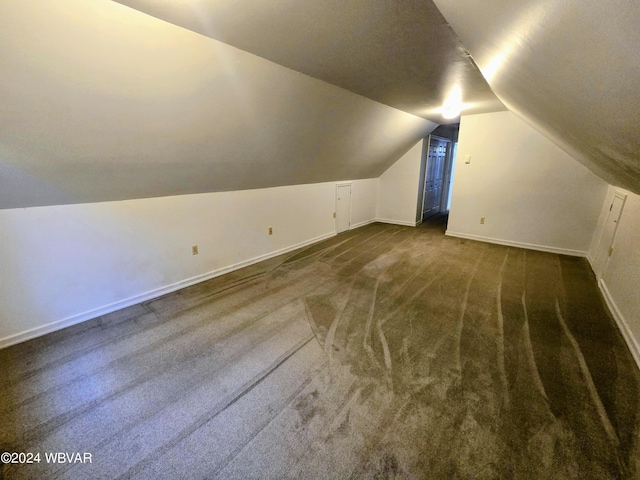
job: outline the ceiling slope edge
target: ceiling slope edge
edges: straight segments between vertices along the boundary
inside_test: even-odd
[[[507,0],[466,1],[448,0],[434,0],[439,9],[470,53],[493,91],[509,109],[597,175],[609,183],[640,194],[640,95],[640,30],[636,26],[640,20],[640,3],[611,0],[569,0],[565,2],[526,0],[515,2]]]
[[[261,188],[377,177],[437,125],[432,122],[390,107],[297,72],[231,46],[164,22],[115,2],[95,2],[26,0],[0,3],[0,27],[7,42],[0,43],[3,71],[0,83],[0,209],[110,201]]]
[[[457,88],[462,92],[465,113],[472,114],[500,111],[507,109],[494,94],[455,33],[431,0],[381,0],[373,3],[334,1],[317,2],[245,0],[183,0],[167,2],[152,0],[115,0],[125,5],[154,17],[222,42],[375,101],[438,123],[455,123],[456,119],[444,118],[442,104],[453,97]]]

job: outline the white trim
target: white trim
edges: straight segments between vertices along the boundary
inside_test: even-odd
[[[375,218],[373,219],[371,219],[361,222],[351,225],[351,229],[353,229],[368,225],[377,221]]]
[[[598,285],[608,307],[621,332],[634,359],[639,369],[640,367],[640,345],[636,339],[628,324],[610,293],[603,279],[599,279]]]
[[[419,224],[415,222],[410,222],[399,220],[388,219],[382,218],[376,218],[375,221],[378,222],[392,224],[407,226],[411,227],[415,227]]]
[[[199,275],[162,287],[113,303],[37,327],[15,334],[0,339],[0,349],[38,337],[121,309],[143,302],[222,275],[289,252],[321,241],[336,236],[335,232],[328,233],[306,241],[265,254]]]
[[[485,242],[534,250],[552,253],[582,257],[587,257],[587,252],[585,251],[576,250],[526,243],[480,236],[476,235],[457,232],[454,232],[447,230],[444,235],[450,236]]]

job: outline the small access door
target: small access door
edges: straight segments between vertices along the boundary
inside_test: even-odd
[[[594,271],[598,280],[604,275],[609,258],[613,250],[613,244],[619,221],[626,198],[624,193],[616,192],[608,214],[607,219],[601,237],[594,262]]]
[[[351,222],[351,184],[344,184],[342,185],[337,185],[336,194],[336,232],[339,233],[349,230]]]

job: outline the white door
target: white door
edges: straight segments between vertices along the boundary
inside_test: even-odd
[[[338,185],[336,193],[336,232],[338,233],[349,230],[351,218],[351,185]]]
[[[618,224],[626,198],[624,194],[617,192],[610,207],[606,222],[602,234],[594,262],[594,271],[598,279],[604,275],[609,258],[612,252],[612,248]]]

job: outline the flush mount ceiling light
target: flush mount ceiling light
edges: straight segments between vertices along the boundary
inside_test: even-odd
[[[441,111],[443,118],[448,119],[453,119],[459,116],[461,112],[463,104],[462,103],[462,96],[460,87],[455,87],[444,102]]]
[[[442,114],[443,118],[448,119],[453,119],[459,116],[461,112],[461,105],[448,102],[445,102],[442,108]]]

